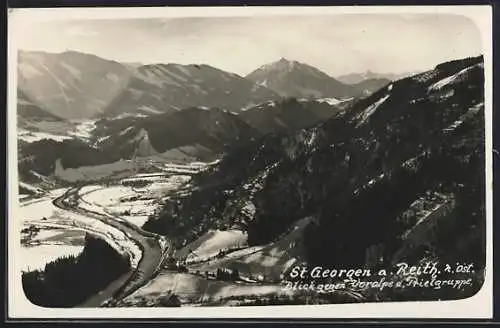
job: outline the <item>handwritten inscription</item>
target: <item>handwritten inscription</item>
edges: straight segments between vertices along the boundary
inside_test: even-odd
[[[467,263],[443,264],[436,262],[429,262],[422,265],[412,265],[403,262],[396,264],[392,271],[383,269],[374,271],[369,269],[333,269],[321,267],[308,268],[299,266],[292,268],[288,275],[291,281],[283,281],[284,288],[290,290],[315,290],[319,292],[331,292],[336,290],[351,289],[376,289],[381,291],[388,288],[416,288],[439,289],[443,288],[464,289],[472,285],[472,275],[474,272],[473,264]],[[318,283],[330,278],[335,278],[336,283]]]

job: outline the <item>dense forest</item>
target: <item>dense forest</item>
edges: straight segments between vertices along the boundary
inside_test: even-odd
[[[67,256],[48,263],[43,271],[35,271],[23,272],[22,277],[23,288],[26,296],[31,302],[39,306],[55,308],[73,307],[79,305],[91,296],[97,293],[113,281],[130,270],[130,263],[128,259],[121,255],[101,238],[86,234],[84,251],[77,256]]]

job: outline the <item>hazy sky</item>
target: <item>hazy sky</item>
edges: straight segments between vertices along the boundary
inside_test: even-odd
[[[409,15],[385,14],[346,14],[342,15],[221,18],[122,19],[104,20],[55,21],[50,23],[40,23],[27,27],[25,32],[16,39],[20,49],[53,52],[73,50],[94,54],[109,59],[120,61],[148,63],[205,63],[243,76],[261,65],[277,60],[282,57],[310,64],[334,76],[354,72],[372,71],[400,73],[431,68],[440,62],[480,54],[481,50],[480,34],[473,22],[462,16],[421,14]]]

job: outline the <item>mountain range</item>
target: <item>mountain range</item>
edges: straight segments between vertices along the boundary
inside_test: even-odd
[[[105,115],[111,116],[120,114],[138,112],[159,114],[157,113],[173,112],[195,106],[215,106],[236,112],[251,103],[256,103],[279,98],[277,94],[271,90],[253,83],[235,74],[226,72],[207,65],[156,64],[141,66],[135,69],[126,88],[107,106]]]
[[[259,68],[245,77],[218,69],[209,65],[151,64],[147,65],[124,63],[104,59],[94,55],[71,51],[56,54],[43,52],[20,51],[18,58],[18,89],[20,93],[20,99],[27,98],[35,105],[51,114],[66,120],[111,117],[123,115],[145,115],[175,112],[186,108],[204,106],[224,109],[237,113],[245,109],[270,101],[291,97],[312,99],[323,98],[349,99],[370,94],[390,81],[383,79],[367,79],[356,85],[348,85],[309,65],[284,58]],[[19,115],[25,115],[25,111],[19,111]]]

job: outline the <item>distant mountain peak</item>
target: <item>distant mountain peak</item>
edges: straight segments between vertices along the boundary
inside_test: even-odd
[[[246,76],[247,79],[251,80],[255,83],[266,87],[278,93],[283,97],[308,98],[343,98],[355,96],[356,92],[352,87],[345,85],[318,69],[307,64],[281,57],[279,60],[262,66]]]
[[[280,63],[291,64],[299,64],[299,62],[295,60],[291,60],[284,57],[282,57],[276,62]]]
[[[358,73],[355,72],[335,77],[336,79],[346,84],[354,85],[363,82],[367,80],[376,79],[385,79],[389,80],[394,81],[419,73],[418,71],[407,72],[401,73],[379,73],[368,69],[366,71]]]
[[[366,78],[371,78],[376,75],[375,73],[370,70],[366,70],[363,74],[362,72],[362,76]]]
[[[295,68],[305,66],[309,66],[307,65],[299,62],[295,60],[291,60],[284,57],[280,57],[280,59],[270,63],[261,66],[256,70],[289,70]]]

